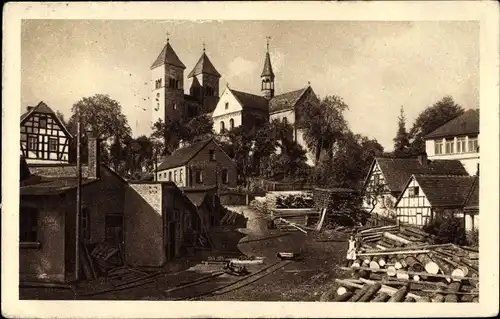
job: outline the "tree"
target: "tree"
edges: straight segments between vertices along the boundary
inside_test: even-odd
[[[305,130],[304,136],[308,147],[314,151],[316,164],[319,163],[321,155],[323,152],[331,158],[333,158],[334,152],[334,147],[336,143],[343,135],[348,128],[347,123],[342,113],[349,108],[340,97],[333,95],[326,97],[317,104],[308,104],[304,110],[299,110],[302,115],[301,124]]]
[[[401,107],[400,111],[400,115],[398,118],[398,128],[395,139],[393,139],[394,143],[394,153],[395,157],[404,157],[408,155],[409,151],[410,142],[409,141],[409,136],[406,130],[406,119],[403,107]]]
[[[451,96],[446,96],[420,113],[414,123],[412,128],[409,133],[411,143],[410,150],[410,154],[415,155],[419,153],[425,152],[425,144],[424,137],[439,127],[451,120],[464,113],[464,109],[454,101]]]
[[[202,140],[208,137],[212,137],[214,135],[213,126],[213,117],[209,114],[204,114],[195,117],[188,121],[184,123],[179,123],[185,127],[185,129],[181,131],[185,134],[180,138],[185,142],[190,143],[194,143],[198,141]]]
[[[87,139],[83,131],[90,127],[95,132],[96,132],[101,140],[100,149],[101,161],[106,164],[111,164],[113,160],[109,149],[108,142],[115,138],[122,140],[131,135],[131,131],[126,118],[122,112],[121,105],[116,101],[112,99],[107,95],[99,94],[89,97],[85,97],[73,105],[72,110],[72,115],[67,124],[67,128],[75,138],[70,145],[70,156],[73,161],[76,157],[77,110],[79,110],[82,133],[82,137],[81,141],[82,145],[82,161],[85,161],[87,157]]]
[[[383,152],[383,148],[376,140],[348,131],[342,138],[338,140],[334,157],[323,159],[315,169],[315,180],[317,185],[328,187],[343,187],[359,189],[369,169],[371,163],[376,156],[380,156]]]
[[[180,120],[168,118],[165,123],[160,119],[152,125],[152,129],[153,131],[150,137],[151,138],[156,141],[162,141],[163,146],[161,155],[169,155],[173,153],[179,146],[180,142],[186,134],[186,128],[182,124]]]

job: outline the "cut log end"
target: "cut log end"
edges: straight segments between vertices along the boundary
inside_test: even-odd
[[[337,291],[337,295],[343,295],[349,291],[344,287],[343,288],[342,286],[338,288]]]

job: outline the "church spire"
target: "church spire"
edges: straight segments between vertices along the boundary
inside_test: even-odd
[[[263,70],[261,74],[261,93],[265,98],[270,99],[274,96],[274,78],[275,76],[272,68],[269,51],[269,41],[271,37],[266,37],[267,43],[267,48],[264,65]]]

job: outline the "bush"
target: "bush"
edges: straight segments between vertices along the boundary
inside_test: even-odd
[[[436,244],[440,244],[451,243],[459,245],[465,245],[467,241],[465,234],[465,230],[463,224],[461,220],[456,218],[444,218],[442,219],[436,219],[432,221],[424,227],[424,231],[425,231],[435,236],[434,240]]]
[[[467,240],[467,244],[470,246],[477,247],[479,246],[479,232],[477,229],[473,229],[475,230],[467,231],[466,236]]]

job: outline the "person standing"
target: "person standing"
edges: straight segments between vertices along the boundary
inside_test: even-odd
[[[348,248],[347,252],[346,261],[347,266],[355,260],[356,260],[356,241],[354,235],[350,235],[348,243]]]

